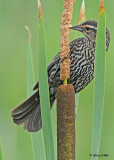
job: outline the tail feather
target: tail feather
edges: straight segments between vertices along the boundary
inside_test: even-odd
[[[41,129],[42,127],[41,115],[41,111],[39,106],[33,113],[29,120],[30,121],[26,121],[28,122],[24,124],[24,129],[26,129],[30,132],[35,132]]]
[[[17,113],[15,114],[14,112],[12,113],[13,119],[19,119],[25,116],[30,113],[37,107],[38,103],[36,101],[30,105],[28,109],[25,110],[18,114]],[[21,105],[20,104],[20,106],[21,106]],[[15,108],[15,110],[16,110],[16,109]]]
[[[13,118],[13,122],[17,124],[18,125],[19,125],[23,124],[25,129],[29,130],[28,127],[30,128],[28,124],[30,124],[30,122],[29,122],[34,115],[37,111],[39,112],[38,119],[37,117],[35,118],[41,121],[40,118],[41,120],[40,105],[40,101],[38,97],[39,97],[39,93],[37,92],[34,94],[24,102],[16,107],[11,111],[11,114]],[[35,131],[34,129],[30,131],[33,132],[31,131]],[[35,125],[37,126],[36,122]],[[37,128],[39,128],[38,126]]]
[[[21,104],[16,107],[11,111],[13,117],[13,115],[15,115],[19,114],[25,111],[31,106],[32,106],[32,102],[33,103],[37,100],[38,92],[37,92],[34,94],[29,98]]]
[[[32,114],[36,109],[38,106],[37,102],[36,105],[32,106],[32,108],[28,109],[25,113],[25,111],[22,113],[16,116],[13,116],[13,119],[14,123],[18,124],[18,125],[23,123],[26,119],[30,118]]]
[[[40,100],[38,91],[34,94],[24,102],[16,107],[11,111],[11,114],[13,118],[14,123],[18,124],[16,125],[20,125],[22,124],[24,129],[26,129],[30,132],[35,132],[41,129],[42,127],[41,113],[40,104]],[[50,106],[52,109],[52,106],[55,100],[55,97],[54,99],[50,101]]]

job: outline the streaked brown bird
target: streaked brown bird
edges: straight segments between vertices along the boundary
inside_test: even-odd
[[[85,37],[73,40],[70,44],[70,49],[69,56],[71,60],[70,73],[70,78],[68,81],[68,83],[73,85],[75,90],[75,93],[77,93],[87,86],[92,80],[94,77],[94,70],[95,50],[96,43],[97,25],[97,21],[93,20],[90,20],[78,25],[70,28],[81,32],[85,35]],[[26,101],[19,105],[11,111],[11,114],[13,118],[14,123],[18,125],[23,125],[24,129],[26,129],[30,132],[35,132],[41,129],[42,125],[41,116],[40,104],[39,89],[39,81],[32,90],[36,90],[36,92],[29,98]],[[58,53],[55,57],[50,63],[47,67],[48,77],[49,90],[50,98],[50,107],[51,109],[56,98],[56,93],[58,86],[62,84],[62,82],[60,79],[60,64],[61,62],[60,57],[60,53]],[[109,46],[110,40],[110,34],[107,28],[106,30],[106,50],[107,52]]]

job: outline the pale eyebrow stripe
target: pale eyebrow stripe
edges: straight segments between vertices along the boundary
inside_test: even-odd
[[[92,29],[96,29],[97,31],[97,27],[95,27],[90,25],[86,25],[84,26]]]

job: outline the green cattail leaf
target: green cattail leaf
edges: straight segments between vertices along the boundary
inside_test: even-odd
[[[47,73],[46,56],[45,47],[44,30],[44,25],[43,18],[42,18],[40,23],[39,32],[39,86],[40,100],[41,108],[42,122],[42,126],[44,141],[46,157],[46,160],[54,160],[54,150],[53,143],[52,130],[51,125],[50,108],[49,93],[48,82]]]
[[[27,68],[27,97],[30,97],[33,93],[33,88],[35,80],[33,65],[32,53],[31,44],[31,37],[29,28],[26,25],[26,28],[29,32],[28,50],[28,56],[27,54],[28,59]],[[44,144],[43,140],[42,131],[42,130],[40,131],[35,133],[31,133],[31,137],[32,143],[33,148],[34,160],[43,160],[41,159],[45,160]]]
[[[106,43],[106,21],[105,12],[104,8],[102,8],[99,13],[99,16],[97,30],[96,48],[95,63],[95,73],[94,90],[94,104],[93,121],[93,126],[92,143],[92,160],[98,160],[98,156],[94,156],[94,154],[100,155],[99,151],[100,143],[101,134],[102,124],[103,116],[104,98],[104,94],[105,76],[105,61]]]
[[[47,61],[48,63],[56,56],[60,49],[59,43],[60,39],[60,20],[62,12],[63,6],[63,1],[61,0],[41,0],[41,2],[43,13],[44,22],[45,38],[46,47]],[[51,110],[52,130],[53,137],[54,149],[55,159],[57,159],[57,121],[56,114],[57,116],[56,109],[56,105],[54,104]]]
[[[3,160],[2,150],[1,147],[1,142],[0,144],[0,160]]]
[[[79,16],[78,20],[78,24],[80,24],[84,22],[85,20],[85,2],[86,1],[82,0],[82,3]],[[76,112],[77,114],[79,100],[79,93],[77,93],[76,95],[75,93],[75,98],[76,108]],[[76,32],[76,38],[80,38],[84,36],[83,35],[81,32]]]
[[[84,0],[82,2],[82,3],[79,16],[78,20],[78,24],[80,24],[84,22],[85,20],[85,4]],[[76,115],[78,111],[79,98],[80,94],[81,93],[76,93],[75,96],[75,106],[76,104],[75,110]],[[81,32],[76,32],[76,38],[80,38],[84,36],[83,35]],[[75,160],[77,157],[77,147],[75,147]],[[77,132],[75,130],[75,138],[76,140],[75,140],[77,144]],[[77,131],[77,123],[75,123],[75,128]]]

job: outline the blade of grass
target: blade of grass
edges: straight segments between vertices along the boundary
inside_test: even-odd
[[[46,156],[46,160],[54,160],[54,150],[53,143],[52,130],[51,125],[50,108],[49,94],[48,81],[47,74],[46,57],[45,47],[44,32],[44,27],[43,18],[41,18],[41,21],[39,27],[39,84],[40,100],[41,107],[42,123],[42,127],[44,140]]]
[[[101,0],[99,13],[98,24],[97,32],[96,47],[95,64],[95,73],[94,90],[94,104],[93,121],[93,126],[92,143],[92,160],[98,160],[98,156],[94,156],[94,154],[99,154],[100,141],[101,135],[102,123],[103,115],[104,97],[104,93],[105,75],[105,61],[106,43],[106,18],[105,13],[104,4],[103,0]]]
[[[48,0],[50,1],[41,0],[42,10],[43,8],[44,22],[45,38],[46,46],[47,62],[50,62],[54,56],[58,53],[60,49],[59,46],[60,32],[59,28],[60,24],[61,11],[62,12],[63,1],[59,0]],[[54,147],[55,160],[57,160],[57,120],[56,115],[57,117],[56,109],[56,105],[54,104],[51,110],[52,130],[53,137]]]
[[[32,53],[31,40],[31,35],[30,30],[27,25],[26,28],[29,34],[28,47],[28,53],[27,58],[28,56],[27,71],[27,97],[31,96],[33,93],[33,88],[35,80],[33,65]],[[34,160],[43,160],[41,159],[45,160],[44,142],[43,141],[42,130],[36,133],[31,133],[31,137],[33,150],[34,156]]]
[[[84,0],[82,0],[82,3],[79,16],[78,23],[79,24],[84,22],[85,20],[85,4]],[[76,109],[76,115],[77,113],[79,100],[79,93],[77,93],[76,95],[75,93],[75,97]],[[81,38],[83,35],[81,32],[76,32],[76,38]]]
[[[31,34],[30,30],[28,26],[25,26],[25,27],[29,34],[28,44],[28,48],[27,63],[27,97],[31,96],[33,93],[33,88],[35,80],[34,72],[33,65],[32,55],[31,40]]]
[[[85,20],[85,4],[84,0],[82,0],[82,3],[79,16],[78,20],[78,24],[83,23]],[[75,111],[77,117],[78,107],[79,101],[79,97],[80,93],[76,93],[75,96],[75,106],[76,104]],[[76,32],[76,38],[81,38],[83,35],[81,32]],[[77,147],[75,147],[75,151],[76,155],[75,153],[75,158],[76,160],[77,152]],[[77,134],[75,131],[75,139],[77,139]],[[75,123],[75,130],[77,127],[77,123]],[[76,142],[77,144],[77,140],[75,140]],[[77,121],[76,120],[76,122],[77,122]],[[77,145],[76,144],[76,146],[77,146]]]
[[[3,158],[1,146],[1,141],[0,143],[0,160],[3,160]]]

